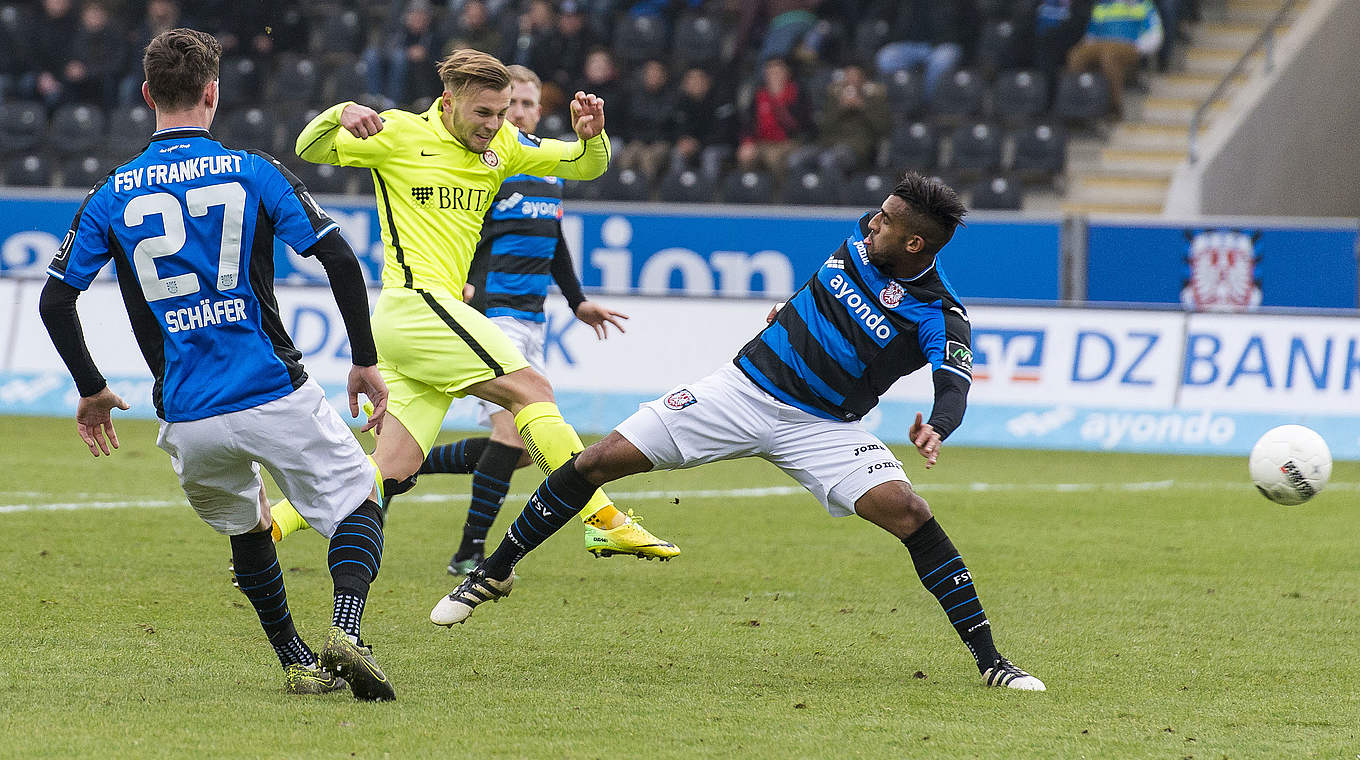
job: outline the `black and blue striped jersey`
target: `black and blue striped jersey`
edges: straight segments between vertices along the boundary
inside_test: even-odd
[[[844,421],[859,420],[875,406],[883,393],[898,379],[930,363],[935,372],[952,374],[965,386],[971,382],[971,332],[966,311],[936,263],[912,279],[889,278],[870,263],[865,246],[871,214],[864,215],[854,231],[778,313],[776,319],[743,348],[733,361],[753,383],[779,400],[822,418]]]
[[[543,178],[520,174],[507,178],[501,185],[487,213],[468,278],[475,288],[471,305],[489,317],[506,316],[537,322],[545,322],[544,303],[550,282],[556,282],[573,310],[585,300],[561,231],[563,180],[553,177]]]

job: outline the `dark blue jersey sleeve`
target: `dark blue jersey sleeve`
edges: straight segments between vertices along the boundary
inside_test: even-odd
[[[249,151],[256,164],[257,190],[264,208],[274,226],[275,235],[299,254],[306,255],[315,243],[338,226],[319,206],[301,181],[273,157],[259,151]]]
[[[109,244],[109,194],[105,191],[107,178],[89,192],[75,215],[70,228],[47,270],[50,276],[80,290],[87,289],[97,274],[107,263],[112,256]]]

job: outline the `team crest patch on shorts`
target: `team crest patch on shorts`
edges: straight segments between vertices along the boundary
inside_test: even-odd
[[[680,410],[697,403],[697,400],[691,392],[687,389],[680,389],[667,396],[664,402],[667,407],[673,410]]]
[[[499,165],[500,161],[499,157],[495,151],[491,149],[487,149],[481,156],[481,159],[488,167],[495,168]]]
[[[889,283],[880,293],[879,297],[884,306],[891,308],[896,308],[901,302],[905,292],[901,285],[894,281]]]

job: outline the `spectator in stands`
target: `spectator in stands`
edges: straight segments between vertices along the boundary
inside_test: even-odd
[[[737,38],[737,50],[744,50],[753,44],[760,29],[760,24],[764,21],[764,32],[755,65],[760,66],[772,58],[788,58],[817,24],[816,12],[823,0],[745,0],[739,22]]]
[[[641,171],[649,177],[657,177],[662,164],[668,155],[674,139],[671,129],[673,122],[671,115],[674,107],[674,98],[668,86],[669,74],[664,64],[652,58],[644,62],[637,85],[628,93],[627,120],[619,125],[616,133],[625,142],[618,155],[621,166]]]
[[[685,72],[681,80],[679,96],[671,113],[670,131],[676,138],[673,164],[693,166],[705,148],[718,148],[724,146],[730,151],[735,139],[735,104],[714,88],[712,76],[704,68],[692,67]]]
[[[738,157],[754,154],[771,171],[782,176],[786,156],[801,142],[810,137],[811,119],[799,88],[786,61],[780,58],[772,58],[763,64],[763,85],[756,91],[751,108],[746,115],[744,131]]]
[[[124,105],[142,102],[141,87],[144,80],[142,53],[153,38],[164,32],[182,25],[180,7],[176,0],[149,0],[142,22],[130,33],[129,55],[125,65],[123,77],[118,100]]]
[[[588,52],[602,42],[588,24],[583,7],[575,0],[565,0],[561,6],[557,21],[557,30],[550,43],[549,64],[545,71],[548,79],[567,92],[574,92],[580,79]]]
[[[628,108],[627,87],[619,78],[616,65],[612,53],[606,47],[597,47],[587,54],[583,72],[584,85],[574,85],[573,90],[578,89],[595,94],[605,101],[610,124],[627,123],[629,119]],[[624,139],[628,139],[626,135],[617,135]],[[611,134],[615,134],[612,127],[610,127]]]
[[[854,153],[855,165],[847,168],[857,169],[868,166],[875,156],[880,143],[888,134],[890,127],[890,117],[883,85],[869,79],[859,66],[852,65],[844,68],[837,80],[831,84],[827,105],[819,117],[819,142],[830,150],[843,145]]]
[[[41,12],[32,27],[27,66],[21,77],[21,88],[26,96],[33,96],[45,103],[50,109],[59,105],[65,96],[64,69],[70,57],[71,44],[77,28],[77,15],[73,9],[71,0],[43,0]]]
[[[1099,69],[1109,82],[1112,110],[1117,117],[1123,115],[1123,92],[1128,75],[1138,66],[1141,56],[1155,55],[1163,43],[1163,29],[1158,11],[1152,0],[1095,0],[1085,37],[1068,54],[1068,69],[1076,72]]]
[[[964,58],[964,42],[980,28],[980,18],[973,0],[876,0],[867,16],[888,21],[891,41],[877,51],[875,62],[880,73],[885,75],[924,64],[924,90],[927,101],[932,98],[938,85]]]
[[[1050,84],[1050,99],[1056,91],[1056,81],[1069,52],[1084,34],[1091,15],[1092,0],[1039,0],[1035,7],[1033,21],[1034,41],[1032,47],[1032,66],[1043,74]]]
[[[442,51],[446,55],[456,49],[468,48],[495,55],[502,51],[503,41],[499,30],[491,24],[486,5],[480,0],[466,0],[452,28],[451,38]]]
[[[369,46],[363,54],[369,80],[367,91],[385,96],[398,105],[407,104],[412,99],[437,92],[433,82],[434,62],[440,48],[433,26],[434,15],[428,0],[409,0],[401,11],[400,25],[379,44]]]
[[[264,62],[276,54],[290,52],[305,52],[308,40],[308,23],[298,0],[271,0],[267,2],[241,2],[234,0],[207,3],[197,0],[190,7],[193,24],[211,30],[222,45],[224,57],[249,56],[259,62]]]
[[[513,46],[508,57],[503,60],[506,65],[521,65],[535,71],[549,71],[552,67],[552,42],[556,32],[556,13],[552,4],[547,0],[531,0],[526,11],[519,16],[517,33],[513,41]]]
[[[117,105],[118,85],[128,53],[125,33],[113,22],[104,0],[87,0],[81,8],[79,26],[72,40],[69,57],[63,69],[63,78],[68,100],[93,104],[109,109]]]

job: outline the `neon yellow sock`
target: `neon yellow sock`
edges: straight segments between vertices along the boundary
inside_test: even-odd
[[[271,532],[276,543],[281,541],[296,531],[308,529],[310,526],[291,504],[288,500],[285,499],[271,506],[271,514],[273,522]]]
[[[515,417],[515,423],[527,450],[546,475],[566,462],[573,454],[581,451],[584,447],[573,428],[565,422],[556,405],[550,402],[537,402],[523,407]],[[614,506],[603,490],[597,490],[580,514],[587,524],[606,529],[617,527],[626,518]]]

